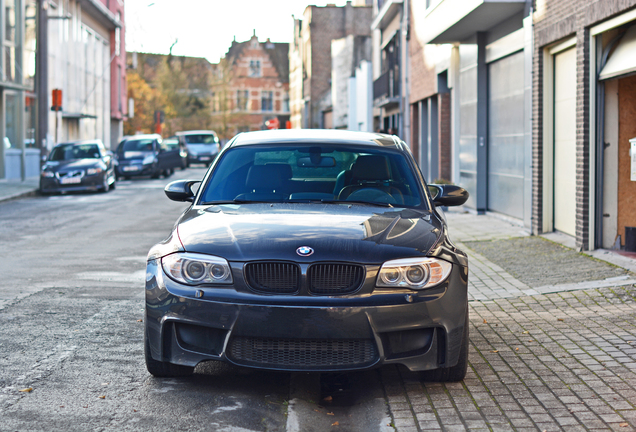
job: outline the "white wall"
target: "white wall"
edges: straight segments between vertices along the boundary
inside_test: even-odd
[[[48,15],[65,16],[70,13],[70,19],[49,19],[49,59],[48,82],[49,89],[63,89],[63,115],[58,114],[56,131],[56,112],[49,112],[49,129],[56,142],[79,139],[101,139],[107,146],[110,142],[110,62],[109,31],[83,11],[79,0],[70,0],[65,10],[65,2],[59,2],[57,8],[51,7]],[[83,114],[91,117],[79,119],[68,114]],[[52,102],[49,95],[49,107]]]

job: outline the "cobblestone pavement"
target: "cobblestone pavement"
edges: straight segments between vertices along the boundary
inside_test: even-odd
[[[398,368],[383,368],[380,373],[396,430],[400,432],[439,430],[448,431],[598,431],[606,430],[636,431],[636,278],[634,274],[578,254],[574,259],[584,261],[574,264],[566,259],[562,264],[558,253],[573,254],[571,250],[559,251],[556,245],[541,245],[539,255],[545,254],[544,247],[556,253],[550,263],[560,277],[545,285],[537,278],[523,282],[511,274],[518,272],[509,265],[510,270],[467,247],[474,241],[503,241],[512,244],[529,234],[514,224],[488,216],[448,213],[451,237],[469,255],[470,335],[469,370],[464,382],[447,384],[422,382],[417,374]],[[572,265],[585,265],[597,264],[599,270],[590,275],[590,280],[581,281],[570,273]],[[530,266],[542,257],[519,248],[518,253]]]

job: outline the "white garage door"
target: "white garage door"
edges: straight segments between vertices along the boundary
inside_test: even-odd
[[[554,193],[554,228],[572,236],[576,235],[576,94],[576,49],[572,48],[554,56]]]

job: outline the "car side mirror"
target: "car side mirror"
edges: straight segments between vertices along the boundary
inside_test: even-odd
[[[200,183],[200,180],[178,180],[172,182],[165,186],[164,191],[167,197],[171,200],[181,202],[193,202],[195,194],[192,190],[192,186],[195,184]]]
[[[463,188],[455,185],[441,184],[429,184],[428,187],[433,199],[434,204],[437,206],[456,206],[463,205],[469,197],[469,193]]]

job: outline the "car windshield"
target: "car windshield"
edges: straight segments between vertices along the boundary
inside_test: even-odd
[[[203,189],[200,202],[206,204],[225,202],[350,202],[395,206],[419,206],[421,201],[418,183],[411,167],[402,153],[389,149],[342,145],[314,146],[309,145],[291,148],[287,146],[256,146],[232,148],[224,153]]]
[[[129,151],[149,151],[147,152],[153,151],[153,145],[154,139],[137,139],[135,140],[128,140],[124,141],[119,145],[118,149],[118,153],[121,153]]]
[[[216,136],[212,134],[193,134],[189,135],[185,135],[185,140],[186,144],[213,144],[217,142]]]
[[[52,151],[49,160],[54,161],[59,161],[90,158],[99,158],[100,154],[98,146],[94,144],[84,144],[82,145],[70,144],[56,146]]]
[[[174,138],[170,137],[172,138],[167,138],[162,141],[164,145],[168,148],[174,149],[174,148],[178,147],[179,142],[177,138]]]

